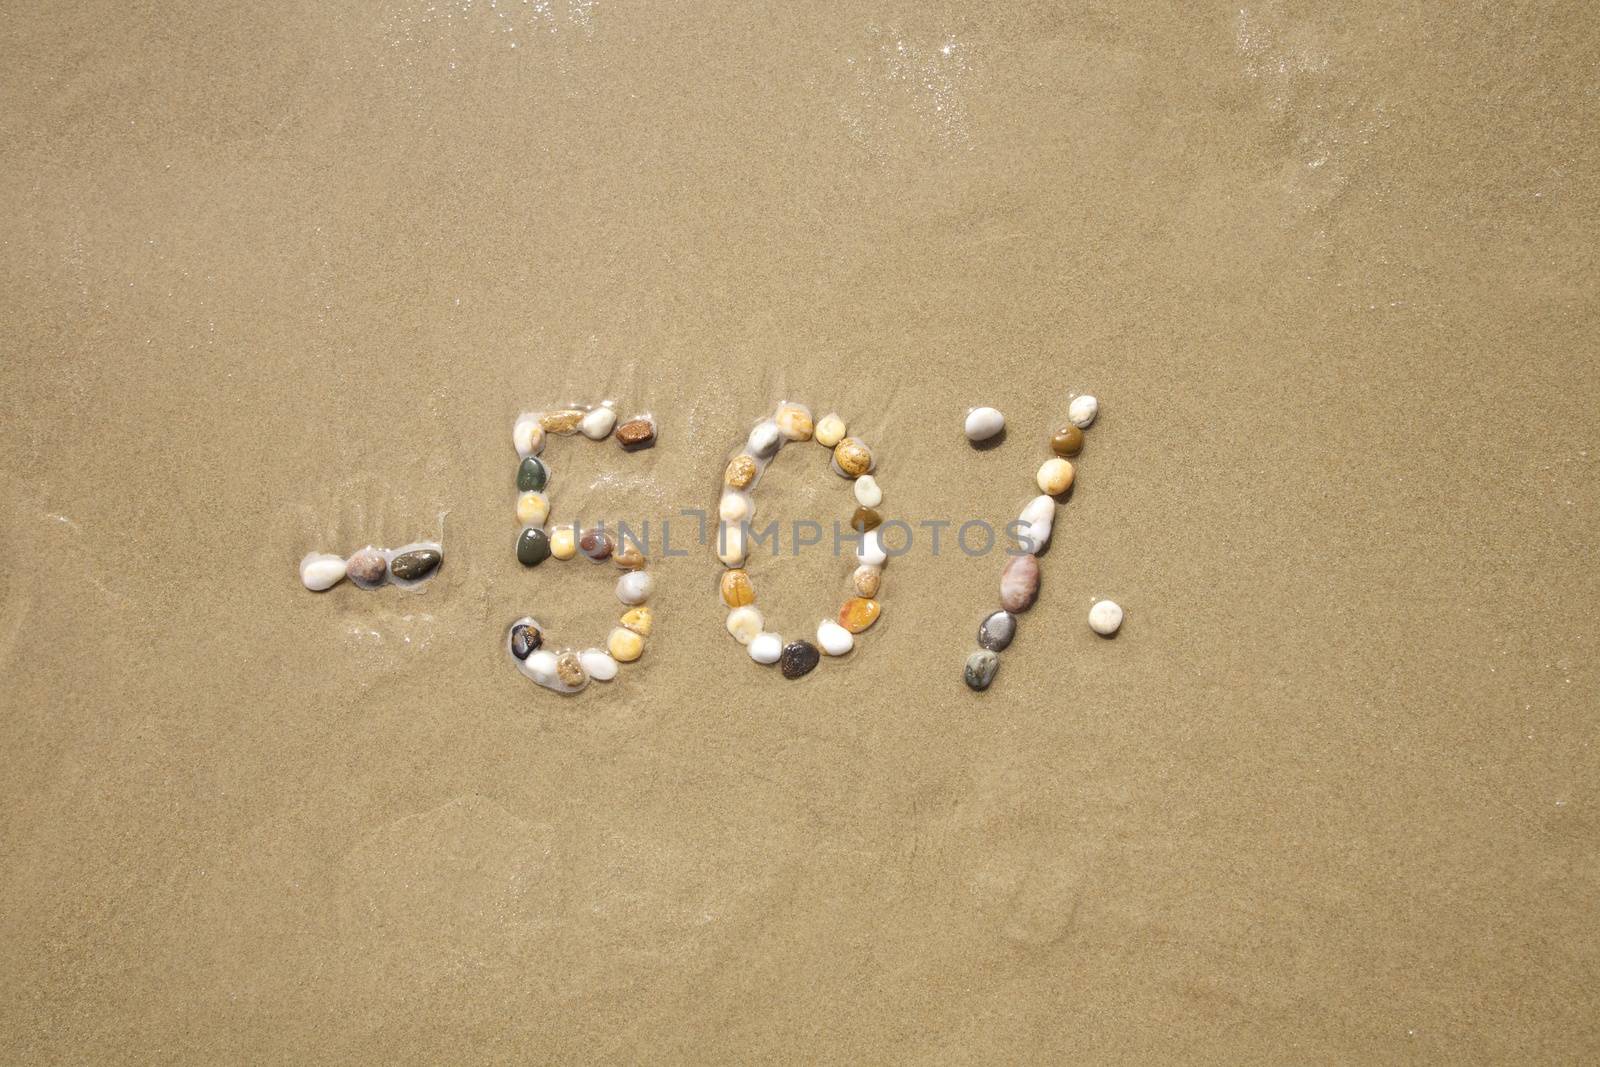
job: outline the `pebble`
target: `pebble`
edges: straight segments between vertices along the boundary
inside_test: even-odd
[[[347,571],[345,559],[330,554],[312,553],[304,557],[299,568],[300,578],[307,589],[314,591],[324,591],[334,586],[345,578]]]
[[[850,521],[850,528],[858,532],[865,532],[875,529],[882,524],[883,519],[880,513],[873,509],[862,506],[856,509]]]
[[[621,603],[632,606],[645,603],[653,592],[654,583],[652,578],[646,571],[630,571],[619,578],[616,587],[616,596]]]
[[[384,553],[375,547],[369,546],[359,550],[351,555],[346,562],[346,575],[357,583],[376,585],[384,580],[388,572],[388,561]]]
[[[819,444],[829,448],[836,446],[847,434],[846,422],[836,413],[830,413],[816,423],[813,439]]]
[[[794,679],[804,676],[816,667],[820,660],[820,653],[816,646],[806,641],[795,641],[784,645],[781,655],[781,670],[785,678]]]
[[[405,581],[413,581],[421,579],[436,569],[442,561],[442,555],[438,550],[429,548],[420,548],[404,552],[391,559],[389,566],[390,573],[396,578]]]
[[[558,560],[570,560],[577,554],[577,535],[574,527],[570,524],[564,524],[554,528],[549,535],[549,554]]]
[[[1091,608],[1088,617],[1089,626],[1096,633],[1103,636],[1109,636],[1116,633],[1122,623],[1124,615],[1123,609],[1115,602],[1108,600],[1097,601]]]
[[[581,689],[588,682],[588,677],[576,652],[568,651],[558,655],[556,663],[556,675],[563,686],[573,690]]]
[[[1035,554],[1041,552],[1048,544],[1052,533],[1056,507],[1055,499],[1047,495],[1040,495],[1031,500],[1019,517],[1019,538],[1027,552]]]
[[[781,429],[775,421],[769,419],[761,422],[753,429],[747,441],[747,447],[754,456],[763,459],[770,459],[776,454],[782,443],[783,437]]]
[[[881,566],[871,565],[862,565],[857,567],[852,576],[853,587],[860,596],[867,598],[872,598],[876,597],[881,587],[882,575],[883,571]]]
[[[874,477],[870,474],[859,477],[854,484],[854,494],[857,501],[862,507],[875,508],[882,504],[883,496],[881,488]]]
[[[526,527],[520,533],[517,541],[516,550],[517,559],[525,566],[531,567],[539,564],[552,555],[552,540],[543,529],[536,527]]]
[[[746,453],[735,456],[729,463],[725,473],[725,480],[727,485],[735,489],[745,489],[753,483],[758,473],[759,468],[754,458]]]
[[[1051,450],[1058,456],[1069,457],[1076,455],[1080,452],[1084,442],[1084,434],[1079,427],[1069,422],[1053,432],[1050,441]]]
[[[546,433],[540,423],[537,415],[525,414],[518,417],[513,428],[513,444],[518,455],[524,457],[538,454],[543,448]]]
[[[610,558],[614,551],[614,545],[610,536],[602,530],[596,529],[590,529],[583,532],[578,542],[578,547],[585,557],[594,562],[602,562]]]
[[[783,640],[779,635],[764,631],[751,640],[747,646],[750,657],[756,662],[762,664],[769,664],[776,663],[781,657],[783,650]]]
[[[616,424],[617,417],[614,409],[609,406],[603,405],[590,410],[579,423],[579,430],[586,437],[592,440],[602,440],[609,436]]]
[[[543,493],[530,491],[519,494],[516,511],[519,522],[526,526],[543,526],[548,519],[550,507],[548,498]]]
[[[775,420],[780,431],[785,439],[791,441],[804,441],[812,438],[814,430],[813,419],[809,410],[801,404],[787,403],[779,406],[775,416]]]
[[[881,542],[879,531],[873,530],[862,535],[861,542],[857,552],[858,563],[863,565],[882,566],[887,562],[887,554]]]
[[[647,606],[642,606],[633,608],[623,614],[620,621],[622,626],[644,637],[649,637],[653,627],[653,610]]]
[[[985,441],[1001,433],[1005,426],[1005,417],[999,410],[992,407],[978,407],[970,411],[965,419],[964,430],[966,437],[974,443]]]
[[[650,447],[656,440],[657,430],[654,420],[649,415],[632,417],[618,426],[615,432],[616,439],[625,450],[639,450]]]
[[[647,566],[648,560],[638,545],[627,543],[612,555],[612,561],[619,567],[625,570],[639,570]]]
[[[834,462],[845,476],[855,478],[866,474],[872,469],[873,459],[870,449],[861,441],[852,437],[846,437],[834,448]]]
[[[854,639],[852,632],[836,622],[825,620],[819,624],[817,632],[817,643],[823,652],[830,656],[842,656],[853,649]]]
[[[585,415],[581,409],[564,409],[539,414],[539,423],[544,431],[551,434],[568,435],[576,433]]]
[[[1059,457],[1053,457],[1040,466],[1036,480],[1041,491],[1052,496],[1064,493],[1071,487],[1074,477],[1074,469],[1070,461]]]
[[[606,652],[599,649],[587,649],[577,654],[581,665],[590,678],[596,681],[605,682],[613,680],[619,672],[619,662]]]
[[[513,625],[510,632],[510,648],[513,655],[519,660],[524,660],[533,652],[539,649],[542,644],[542,633],[537,624],[530,620],[523,620]]]
[[[1081,395],[1072,400],[1069,406],[1068,419],[1076,428],[1085,429],[1092,425],[1098,415],[1098,399],[1092,395]]]
[[[991,685],[998,671],[1000,660],[995,652],[987,650],[980,650],[972,653],[967,659],[964,672],[964,680],[969,687],[976,691],[983,691]]]
[[[978,643],[982,649],[999,652],[1007,648],[1015,637],[1017,620],[1015,616],[1006,611],[996,611],[983,620],[978,631]]]
[[[645,640],[643,636],[620,625],[610,632],[607,645],[610,656],[619,662],[633,662],[640,658],[644,649]]]
[[[541,685],[554,689],[560,687],[556,671],[557,655],[553,651],[541,649],[531,653],[519,666],[526,675]]]
[[[723,524],[719,529],[717,544],[719,560],[729,567],[739,567],[745,562],[747,555],[747,545],[743,525]]]
[[[747,605],[732,609],[729,613],[725,624],[728,631],[740,644],[748,644],[763,630],[763,619],[758,610],[752,606]]]
[[[877,600],[863,597],[854,597],[849,599],[842,605],[838,615],[838,623],[851,633],[861,633],[871,627],[877,620],[881,612],[881,606]]]
[[[1040,581],[1040,567],[1036,556],[1029,554],[1012,558],[1006,565],[1002,573],[1000,588],[1001,606],[1007,611],[1015,613],[1027,610],[1034,602],[1038,593]]]
[[[719,502],[719,517],[724,521],[737,523],[749,517],[753,510],[751,497],[747,494],[731,490],[725,490]]]
[[[539,492],[544,490],[548,481],[548,469],[539,458],[530,455],[524,458],[519,466],[517,477],[517,489],[523,492]]]
[[[742,607],[754,603],[755,599],[753,585],[747,571],[740,569],[733,569],[724,572],[720,580],[720,594],[724,604],[731,608]]]

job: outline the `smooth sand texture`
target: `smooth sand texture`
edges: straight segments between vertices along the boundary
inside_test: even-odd
[[[1594,70],[1600,19],[1584,5],[1034,4],[500,2],[90,3],[17,9],[3,19],[0,315],[0,820],[0,1060],[44,1062],[1574,1062],[1599,1058],[1596,647],[1600,615]],[[960,680],[1001,563],[916,552],[889,565],[882,619],[849,656],[788,684],[725,634],[710,551],[660,563],[650,650],[611,685],[563,700],[520,678],[502,651],[506,625],[525,612],[597,644],[614,623],[613,578],[576,561],[527,574],[514,561],[512,420],[520,410],[609,396],[660,417],[661,444],[639,455],[576,438],[551,445],[553,522],[610,505],[634,519],[713,506],[728,451],[782,397],[842,413],[878,453],[887,518],[1013,517],[1075,390],[1103,399],[1044,565],[1044,590],[985,695]],[[306,593],[295,573],[303,553],[434,538],[447,562],[420,591]],[[847,593],[849,563],[815,556],[753,563],[759,602],[786,637],[810,636]],[[761,486],[765,517],[846,519],[855,502],[821,460],[786,449]],[[1007,413],[1007,441],[974,451],[961,418],[976,403]],[[1088,605],[1109,595],[1129,610],[1115,641],[1087,630]]]

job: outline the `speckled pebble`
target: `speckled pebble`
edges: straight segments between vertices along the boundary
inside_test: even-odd
[[[437,549],[427,548],[419,548],[404,552],[396,556],[390,561],[389,568],[392,577],[405,581],[413,581],[421,579],[435,570],[442,561],[442,555]]]
[[[725,481],[728,486],[735,489],[745,489],[753,483],[759,472],[758,464],[752,456],[747,454],[739,454],[729,461],[725,474]]]
[[[781,670],[785,678],[796,679],[805,675],[815,668],[820,661],[820,652],[816,646],[806,641],[793,641],[784,646],[781,655]]]
[[[855,478],[866,474],[872,469],[873,463],[872,453],[864,443],[854,437],[846,437],[834,448],[834,461],[838,468],[845,476]]]
[[[650,447],[656,441],[657,431],[654,419],[648,416],[636,416],[629,419],[616,428],[615,435],[617,440],[625,450],[633,451]]]
[[[992,683],[998,671],[1000,660],[995,652],[987,650],[980,650],[972,653],[967,659],[964,672],[965,683],[976,692],[986,690]]]
[[[369,546],[359,550],[351,555],[346,562],[347,576],[356,582],[374,585],[381,583],[388,575],[388,562],[384,553],[375,547]]]
[[[576,433],[585,415],[584,411],[576,409],[562,409],[556,411],[546,412],[539,415],[539,424],[546,433],[559,435],[571,435]]]
[[[568,651],[557,655],[556,670],[557,677],[563,686],[574,690],[581,689],[588,681],[588,677],[576,652]]]
[[[883,571],[881,566],[869,565],[865,564],[857,567],[852,576],[852,584],[858,595],[867,598],[876,598],[881,587]]]

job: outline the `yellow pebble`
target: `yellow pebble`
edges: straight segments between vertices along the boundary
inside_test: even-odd
[[[747,487],[754,481],[758,471],[758,467],[754,458],[746,454],[737,455],[729,462],[725,475],[725,482],[731,487],[737,489],[743,489]]]
[[[572,409],[565,409],[556,411],[542,413],[539,417],[539,424],[544,431],[551,434],[570,435],[577,432],[578,427],[584,416],[584,411]]]
[[[853,478],[866,474],[872,467],[872,454],[864,443],[854,437],[844,437],[834,449],[834,459],[840,470],[847,476]]]
[[[1042,492],[1053,496],[1066,492],[1072,485],[1075,473],[1072,464],[1064,458],[1052,458],[1044,463],[1039,469],[1037,476],[1037,483]]]
[[[549,502],[543,493],[529,491],[519,494],[517,505],[517,515],[519,522],[525,526],[543,526],[549,515]]]
[[[651,633],[653,618],[652,611],[647,605],[628,610],[621,618],[621,623],[623,627],[643,637],[647,637]]]
[[[641,634],[620,625],[612,630],[608,639],[608,650],[611,656],[619,662],[632,662],[640,658],[644,649],[645,639]]]
[[[555,527],[549,534],[551,550],[551,555],[558,560],[567,560],[573,558],[577,551],[577,538],[573,527],[569,524]]]
[[[803,441],[811,438],[813,434],[813,422],[809,411],[803,406],[796,404],[784,404],[779,407],[774,418],[783,436],[789,441]]]
[[[746,570],[741,569],[733,569],[725,572],[720,580],[720,594],[725,604],[731,608],[749,605],[755,601],[753,585]]]
[[[830,413],[817,423],[815,428],[814,439],[817,443],[829,448],[835,447],[846,435],[847,431],[846,424],[840,416],[834,413]]]

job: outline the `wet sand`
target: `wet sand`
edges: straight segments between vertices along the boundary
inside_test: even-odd
[[[1437,11],[1387,5],[932,4],[680,5],[366,1],[348,4],[58,5],[5,19],[0,232],[0,731],[1,1053],[7,1062],[1573,1062],[1600,1057],[1595,638],[1600,625],[1596,240],[1596,16],[1578,5]],[[530,612],[601,639],[617,607],[593,570],[515,565],[510,424],[519,411],[609,396],[659,417],[660,445],[636,456],[580,440],[552,446],[555,510],[646,517],[714,506],[722,464],[753,421],[783,397],[843,413],[877,449],[890,517],[1008,520],[1028,498],[1050,426],[1083,389],[1103,399],[1032,610],[989,693],[968,693],[960,667],[993,600],[1000,562],[916,551],[889,565],[881,620],[851,655],[794,684],[752,664],[723,631],[710,552],[660,562],[650,649],[610,687],[565,700],[520,678],[503,653],[504,626]],[[441,539],[446,565],[419,590],[305,592],[295,574],[305,552]],[[849,568],[827,556],[752,564],[775,628],[798,635],[837,607]],[[760,490],[768,518],[846,518],[843,481],[786,450]],[[1008,440],[978,452],[960,434],[968,405],[1005,410]],[[1104,595],[1129,612],[1115,641],[1090,634],[1084,615]]]

